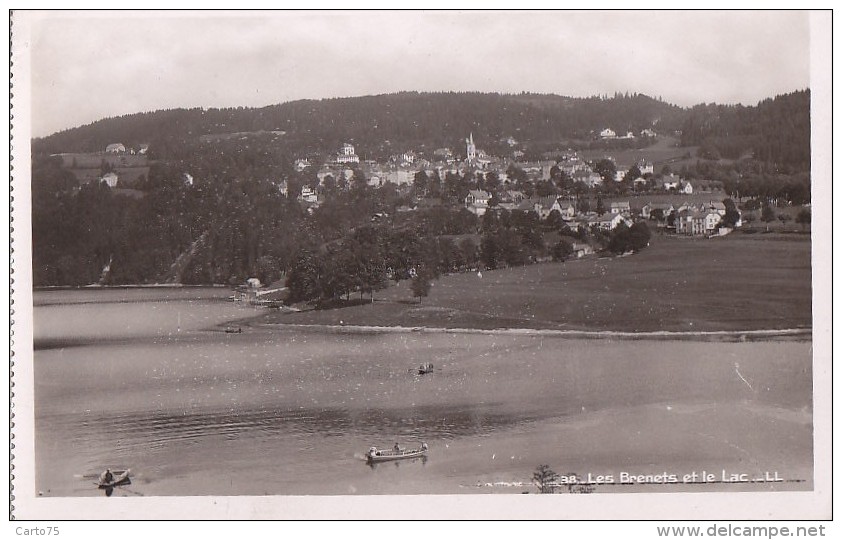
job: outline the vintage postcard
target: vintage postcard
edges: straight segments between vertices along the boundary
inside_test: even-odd
[[[99,519],[755,519],[820,520],[830,518],[831,215],[830,12],[788,11],[18,11],[10,14],[12,138],[13,517],[22,520]]]

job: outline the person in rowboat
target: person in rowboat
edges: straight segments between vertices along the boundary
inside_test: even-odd
[[[103,472],[102,478],[102,482],[106,484],[111,483],[113,480],[113,475],[109,468],[108,467],[104,473]]]

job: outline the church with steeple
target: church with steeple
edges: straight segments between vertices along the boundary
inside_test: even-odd
[[[476,160],[476,147],[473,140],[472,131],[470,137],[464,141],[466,141],[466,161],[472,165]]]

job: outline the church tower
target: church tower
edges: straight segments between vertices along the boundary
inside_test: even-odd
[[[476,147],[473,140],[472,133],[471,131],[470,137],[466,141],[466,158],[469,163],[473,163],[476,158]]]

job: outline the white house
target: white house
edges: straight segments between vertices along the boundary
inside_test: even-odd
[[[589,169],[580,169],[576,171],[572,175],[574,182],[582,182],[591,188],[597,185],[602,184],[602,177],[598,174],[594,172]]]
[[[687,211],[695,212],[700,211],[700,208],[695,205],[685,201],[680,206],[675,209],[676,213]]]
[[[355,149],[353,145],[346,143],[344,143],[339,153],[336,158],[336,162],[341,164],[350,163],[359,163],[360,160],[358,155],[355,154]]]
[[[606,128],[600,132],[600,137],[604,139],[607,139],[616,138],[616,132],[609,128]]]
[[[488,207],[488,204],[491,198],[491,194],[483,190],[470,190],[465,199],[465,205],[468,210],[478,216],[483,216]]]
[[[416,159],[416,155],[413,151],[409,151],[399,155],[399,159],[401,163],[408,164],[410,165],[414,163]]]
[[[106,146],[106,153],[126,153],[126,148],[123,144],[119,143],[113,143]]]
[[[554,208],[557,202],[557,198],[551,197],[545,197],[534,200],[536,199],[531,199],[533,202],[534,210],[538,215],[540,219],[546,219]]]
[[[316,193],[314,189],[309,186],[303,186],[298,200],[309,203],[314,203],[318,202],[318,198]]]
[[[676,229],[676,233],[688,235],[701,235],[713,233],[720,222],[722,218],[717,212],[713,211],[702,212],[689,210],[683,210],[677,214],[675,222]]]
[[[405,185],[413,183],[416,171],[405,169],[399,169],[386,172],[386,181],[390,182],[397,185]]]
[[[593,247],[586,243],[573,243],[572,247],[573,249],[573,255],[577,258],[581,258],[587,255],[594,253]]]
[[[595,216],[588,218],[587,223],[588,227],[596,226],[602,230],[613,230],[621,223],[625,223],[626,219],[620,214],[605,213],[605,214]]]
[[[661,183],[665,191],[674,190],[679,190],[681,183],[681,178],[674,175],[675,174],[671,174],[667,177],[662,178]]]
[[[691,194],[693,193],[693,189],[692,185],[688,182],[684,182],[681,186],[680,191],[684,193],[685,194]]]
[[[107,183],[108,187],[113,188],[117,186],[118,180],[118,175],[113,172],[108,172],[100,178],[100,183]]]
[[[641,175],[650,174],[654,174],[654,166],[651,162],[647,162],[644,160],[640,160],[637,165],[640,171]]]
[[[526,198],[522,192],[517,190],[505,190],[498,193],[498,196],[500,201],[499,206],[502,208],[510,211],[516,209],[519,204]]]
[[[705,215],[705,231],[708,233],[713,232],[716,228],[718,224],[722,221],[722,216],[715,211],[708,211]]]
[[[630,213],[631,210],[629,201],[614,201],[610,203],[609,209],[611,214],[615,214]]]
[[[705,215],[700,212],[689,210],[682,210],[677,213],[675,221],[676,234],[695,235],[700,235],[705,233]]]
[[[575,216],[575,207],[572,202],[559,199],[556,199],[551,209],[551,210],[557,210],[561,215],[562,219],[567,221],[572,220]]]

